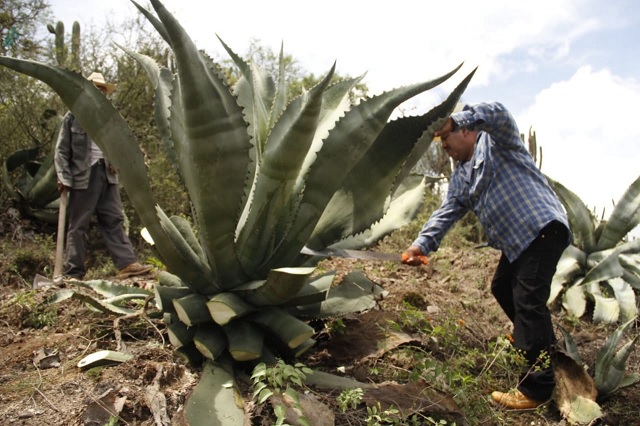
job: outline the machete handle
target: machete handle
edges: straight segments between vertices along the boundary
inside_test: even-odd
[[[420,259],[422,265],[427,265],[428,263],[428,259],[427,257],[423,255],[418,255],[420,256],[413,256],[416,258]],[[401,259],[402,263],[404,263],[406,264],[410,258],[410,255],[406,252],[402,254]]]

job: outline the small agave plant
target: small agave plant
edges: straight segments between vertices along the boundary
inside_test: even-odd
[[[302,248],[321,249],[328,247],[358,248],[367,247],[415,217],[424,196],[425,178],[413,176],[409,172],[428,147],[435,129],[439,128],[455,106],[474,73],[467,75],[446,100],[424,115],[388,120],[395,109],[403,102],[448,80],[459,68],[433,80],[395,89],[351,105],[348,93],[362,78],[351,78],[332,84],[335,65],[318,85],[293,100],[287,99],[282,56],[279,76],[274,80],[256,65],[245,61],[222,43],[243,74],[231,88],[217,64],[197,48],[171,13],[158,0],[151,0],[157,16],[135,4],[175,52],[176,74],[143,55],[128,51],[145,68],[155,89],[155,116],[160,136],[188,192],[192,209],[192,220],[167,216],[155,200],[140,150],[131,129],[101,92],[79,74],[59,67],[0,56],[0,64],[42,80],[54,89],[118,169],[120,180],[169,271],[160,273],[155,290],[156,305],[164,312],[171,343],[186,354],[196,351],[207,359],[201,381],[185,410],[190,424],[242,424],[245,411],[234,403],[233,370],[229,365],[298,355],[313,346],[314,329],[304,321],[372,309],[382,290],[356,270],[334,287],[332,273],[314,274],[318,259],[300,254]]]
[[[568,331],[560,327],[564,340],[564,351],[569,358],[560,363],[556,363],[554,370],[562,388],[571,390],[573,392],[557,392],[556,397],[556,402],[563,416],[568,419],[574,424],[591,424],[603,414],[601,409],[596,400],[601,401],[605,400],[621,389],[634,385],[640,381],[640,374],[626,374],[626,364],[629,357],[633,352],[639,336],[637,335],[622,345],[622,339],[635,323],[638,318],[633,318],[618,327],[607,339],[597,355],[593,372],[593,379],[585,381],[584,376],[588,370],[581,359],[575,341]],[[579,390],[584,395],[577,395],[572,393]]]
[[[559,183],[549,178],[549,181],[567,211],[574,242],[566,249],[558,264],[557,271],[552,282],[549,305],[562,293],[562,305],[569,312],[579,318],[586,313],[588,299],[594,303],[593,321],[601,323],[625,322],[638,315],[635,290],[640,290],[640,239],[625,241],[628,233],[640,224],[640,176],[629,187],[617,204],[606,222],[598,224],[592,214],[578,196]]]

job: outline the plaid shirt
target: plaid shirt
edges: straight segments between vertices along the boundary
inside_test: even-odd
[[[437,250],[443,237],[453,224],[468,211],[473,211],[479,219],[488,237],[489,245],[501,251],[513,263],[549,222],[556,220],[568,227],[567,217],[559,200],[536,165],[522,141],[515,120],[501,103],[482,103],[471,106],[465,106],[464,110],[451,116],[457,126],[479,131],[473,155],[468,163],[458,163],[450,179],[447,195],[441,207],[433,213],[414,242],[426,254]]]

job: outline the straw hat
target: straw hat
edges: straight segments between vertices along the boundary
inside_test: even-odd
[[[109,94],[113,93],[116,89],[116,85],[112,83],[107,83],[104,77],[101,73],[93,72],[87,79],[92,82],[95,86],[99,87],[103,87],[106,89],[106,93]]]

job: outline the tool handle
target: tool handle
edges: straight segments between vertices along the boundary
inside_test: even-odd
[[[426,265],[428,264],[428,260],[427,256],[421,255],[413,257],[420,259],[422,265]],[[410,257],[408,253],[404,252],[401,257],[402,263],[407,263]]]
[[[56,250],[56,255],[53,276],[54,280],[58,279],[62,274],[64,246],[64,240],[66,213],[68,195],[68,191],[65,187],[60,194],[59,211]]]

